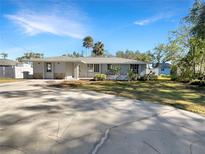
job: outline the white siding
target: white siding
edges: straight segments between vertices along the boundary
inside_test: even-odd
[[[139,72],[140,76],[144,76],[146,73],[146,64],[142,64],[140,65],[139,66]]]
[[[54,65],[54,73],[65,73],[66,71],[66,63],[64,62],[55,62]]]
[[[78,79],[79,77],[79,68],[80,64],[78,63],[74,63],[73,68],[74,66],[74,79]]]
[[[65,68],[65,73],[66,71],[65,75],[66,73],[66,78],[72,78],[74,75],[74,64],[72,63],[66,63]]]
[[[87,77],[88,73],[87,72],[87,64],[85,64],[81,63],[80,65],[79,72],[79,76],[82,77]]]
[[[33,73],[43,73],[44,67],[44,63],[42,62],[33,62]]]
[[[104,74],[108,73],[107,72],[107,64],[101,64],[101,72]]]
[[[126,75],[130,67],[130,65],[128,64],[123,64],[121,65],[120,66],[121,70],[120,71],[121,76],[122,75]]]

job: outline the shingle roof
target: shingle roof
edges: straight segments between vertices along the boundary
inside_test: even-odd
[[[29,61],[38,62],[42,61],[45,62],[59,62],[57,61],[66,62],[80,62],[88,64],[147,64],[147,62],[140,61],[136,60],[122,58],[114,57],[71,57],[62,56],[58,57],[51,57],[39,59],[32,59]]]
[[[6,59],[0,59],[0,66],[15,66],[16,64],[16,62],[12,60]]]
[[[58,61],[63,62],[80,62],[82,61],[78,58],[69,57],[65,56],[59,56],[57,57],[53,57],[39,58],[33,58],[29,61],[36,62],[34,61],[38,62],[42,62],[40,61],[45,62],[60,62]]]
[[[144,64],[147,62],[140,61],[129,59],[114,57],[81,57],[83,58],[79,58],[83,61],[81,62],[94,64],[96,63],[107,64],[137,64],[135,63],[140,64]]]

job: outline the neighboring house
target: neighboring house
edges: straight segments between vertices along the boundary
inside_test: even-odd
[[[163,74],[166,75],[170,75],[171,71],[171,64],[167,63],[160,63],[158,67],[152,67],[156,65],[157,64],[152,64],[152,66],[148,67],[151,69],[149,69],[152,73],[153,71],[155,75],[159,75]]]
[[[6,59],[0,59],[0,78],[15,78],[15,68],[16,62],[12,60]]]
[[[159,74],[170,75],[171,69],[171,64],[167,63],[161,63],[159,67],[160,68],[159,72],[161,73]]]
[[[0,59],[0,78],[31,78],[31,77],[33,73],[33,69],[30,64],[19,63],[15,61],[7,59]]]
[[[146,70],[148,63],[142,61],[113,57],[80,57],[76,58],[70,57],[63,56],[59,57],[55,57],[39,59],[32,59],[33,65],[33,77],[37,79],[84,79],[93,78],[96,74],[100,73],[107,74],[110,68],[118,66],[119,67],[120,67],[119,79],[125,79],[127,76],[128,70],[131,69],[137,73],[141,76],[145,75],[146,74]]]

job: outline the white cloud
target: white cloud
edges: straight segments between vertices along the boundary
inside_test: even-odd
[[[169,18],[173,15],[169,13],[165,14],[160,14],[156,16],[151,17],[146,19],[140,20],[135,21],[134,24],[141,26],[149,25],[150,24],[158,21],[164,19],[165,19]]]
[[[83,38],[86,34],[86,26],[80,20],[75,18],[77,17],[73,14],[72,16],[72,11],[70,15],[62,16],[62,12],[61,14],[47,13],[39,13],[28,11],[23,10],[15,14],[11,15],[5,15],[8,19],[12,21],[22,28],[23,28],[24,32],[29,35],[36,35],[42,33],[49,33],[60,36],[67,36],[79,39]]]

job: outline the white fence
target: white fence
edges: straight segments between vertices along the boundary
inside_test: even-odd
[[[15,78],[29,78],[27,77],[29,76],[25,77],[25,72],[29,72],[27,74],[31,76],[33,75],[33,68],[30,66],[16,66],[15,69]]]
[[[156,67],[158,68],[154,68],[146,69],[146,74],[149,74],[151,72],[155,74],[156,75],[160,75],[160,68]]]

